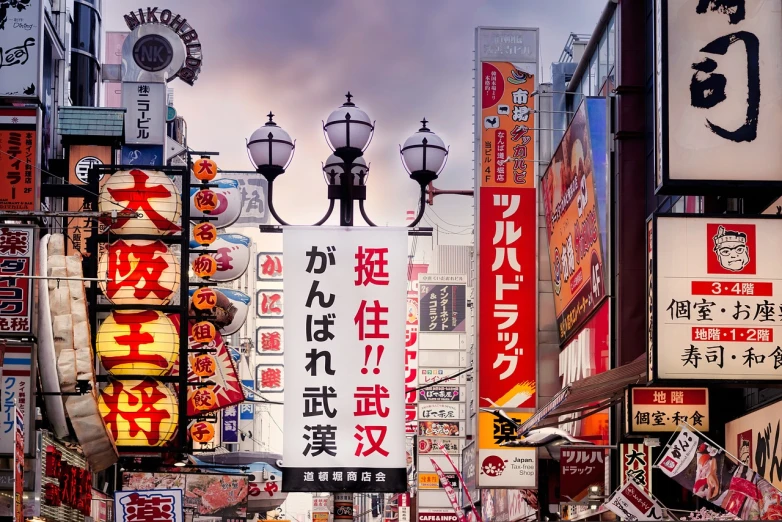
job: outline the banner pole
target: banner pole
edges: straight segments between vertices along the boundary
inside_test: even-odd
[[[446,449],[441,442],[438,442],[438,447],[443,454],[444,454],[459,478],[462,488],[476,516],[478,522],[483,522],[481,515],[476,509],[470,494],[467,488],[462,475],[455,465],[449,454]]]

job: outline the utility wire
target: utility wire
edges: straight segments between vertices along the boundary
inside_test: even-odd
[[[454,224],[449,222],[444,219],[434,210],[433,205],[430,209],[432,213],[435,216],[441,221],[446,224],[452,226],[459,228],[471,228],[475,225],[474,224],[462,225]]]
[[[416,391],[430,387],[459,376],[472,370],[474,367],[469,367],[454,374],[449,376],[444,377],[436,381],[415,388],[415,392]]]

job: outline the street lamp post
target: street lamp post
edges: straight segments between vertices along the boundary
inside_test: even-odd
[[[369,226],[376,226],[367,215],[364,207],[369,166],[362,157],[374,134],[375,126],[367,114],[352,102],[353,96],[348,92],[346,102],[331,113],[323,125],[324,134],[333,154],[328,158],[323,166],[324,177],[328,186],[329,207],[324,217],[313,225],[320,226],[328,220],[334,210],[335,202],[339,200],[340,226],[354,226],[354,203],[358,200],[360,215]],[[268,181],[268,205],[270,213],[282,225],[290,225],[278,215],[273,203],[273,185],[276,178],[284,173],[292,161],[295,145],[289,134],[276,124],[273,119],[274,115],[270,112],[268,121],[253,133],[247,143],[248,154],[255,169]],[[445,146],[443,140],[427,127],[427,121],[423,118],[421,128],[406,140],[400,148],[402,162],[410,178],[419,184],[421,194],[417,216],[407,227],[413,228],[421,221],[425,210],[427,185],[438,178],[445,165],[449,150]]]

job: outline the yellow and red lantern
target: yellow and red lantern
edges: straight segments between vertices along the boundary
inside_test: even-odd
[[[193,424],[189,427],[189,432],[193,441],[202,444],[210,442],[215,437],[215,429],[212,423],[201,421]]]
[[[190,357],[190,365],[193,372],[200,377],[212,377],[216,372],[217,361],[211,354],[202,354],[200,355]]]
[[[171,179],[163,172],[151,170],[132,169],[127,171],[119,171],[112,175],[100,189],[99,210],[106,213],[118,212],[117,219],[105,219],[104,221],[114,233],[121,235],[139,234],[156,235],[169,235],[181,230],[179,223],[181,215],[182,204],[179,192]],[[131,213],[138,213],[139,217],[130,217]]]
[[[214,179],[217,174],[217,165],[215,161],[209,158],[200,158],[194,162],[192,171],[194,176],[201,181],[209,181]]]
[[[191,335],[194,342],[207,344],[214,341],[217,331],[214,325],[208,321],[202,321],[193,325]]]
[[[201,411],[208,411],[214,409],[217,401],[217,397],[211,386],[199,388],[192,392],[190,398],[196,410]]]
[[[124,311],[114,310],[98,328],[96,350],[103,367],[112,375],[135,375],[162,376],[169,372],[177,358],[179,346],[179,338],[176,328],[170,319],[162,313],[154,310],[134,311]]]
[[[207,287],[203,287],[196,290],[191,297],[191,302],[196,309],[206,311],[214,309],[217,304],[217,298],[218,300],[217,292],[211,288]]]
[[[192,263],[193,270],[196,276],[206,279],[214,275],[217,270],[217,262],[211,255],[205,254],[201,254]]]
[[[217,228],[211,222],[205,222],[197,225],[193,228],[193,235],[194,241],[201,245],[211,245],[217,238]]]
[[[208,189],[201,189],[193,196],[194,205],[196,209],[203,213],[208,214],[216,209],[218,205],[218,197],[215,191]]]
[[[110,244],[99,260],[98,273],[100,279],[99,286],[106,297],[114,304],[164,305],[168,303],[178,290],[180,282],[180,273],[178,261],[166,244],[161,241],[137,240],[127,240],[121,239]]]
[[[172,439],[176,430],[178,421],[178,411],[177,400],[174,393],[164,384],[152,378],[143,380],[115,381],[108,384],[100,393],[98,404],[101,415],[118,446],[145,446],[154,447],[163,445]]]

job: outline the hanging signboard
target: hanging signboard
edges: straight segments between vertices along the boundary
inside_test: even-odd
[[[183,507],[183,491],[179,489],[146,490],[134,490],[114,491],[114,520],[121,521],[152,519],[163,520],[167,522],[185,522]]]
[[[353,491],[398,492],[406,489],[406,467],[404,441],[404,340],[407,252],[407,230],[402,228],[368,230],[304,228],[285,229],[283,238],[287,275],[284,281],[287,309],[283,320],[289,349],[284,354],[286,373],[284,431],[289,440],[285,445],[283,460],[287,464],[282,486],[285,491]]]
[[[239,443],[238,415],[238,405],[232,405],[222,409],[222,434],[221,439],[222,443]]]
[[[418,418],[422,420],[430,420],[434,419],[441,420],[457,420],[465,418],[465,403],[460,403],[454,404],[439,402],[434,403],[418,403]]]
[[[586,98],[580,105],[569,125],[541,181],[548,242],[550,265],[560,344],[573,335],[606,297],[604,277],[604,252],[607,210],[606,99],[602,98]]]
[[[256,293],[256,310],[258,318],[267,319],[282,319],[284,316],[284,311],[283,290],[276,288],[261,288]]]
[[[14,435],[16,423],[15,408],[19,408],[24,413],[23,420],[26,425],[30,426],[34,419],[33,415],[34,393],[32,376],[32,346],[28,344],[14,344],[5,346],[4,353],[2,375],[2,427],[0,439],[0,454],[13,454],[15,441]],[[25,442],[25,453],[30,453],[30,442],[29,437]]]
[[[438,383],[431,387],[439,385],[462,385],[467,383],[466,373],[454,377],[450,377],[460,371],[452,368],[419,368],[419,377],[418,381],[420,385]]]
[[[648,491],[640,487],[632,481],[628,481],[621,485],[609,498],[603,505],[609,510],[617,515],[623,520],[662,520],[665,514],[664,509],[651,495]]]
[[[283,281],[283,256],[282,252],[260,252],[257,256],[256,274],[259,281]]]
[[[30,276],[34,274],[33,258],[34,248],[34,227],[19,226],[0,226],[0,274],[3,278],[0,282],[0,336],[4,337],[25,336],[32,332],[32,320],[33,288],[31,280],[26,278],[18,278],[14,276]]]
[[[562,448],[560,463],[560,495],[576,500],[580,500],[591,485],[603,485],[605,478],[605,449],[570,449]]]
[[[421,274],[419,278],[419,298],[420,322],[419,329],[421,333],[466,332],[466,290],[467,276],[445,276],[430,274]]]
[[[655,75],[657,192],[669,194],[700,194],[727,189],[734,192],[743,188],[772,191],[782,185],[782,157],[777,146],[782,138],[782,121],[772,115],[777,111],[778,97],[765,86],[782,84],[782,57],[777,51],[782,45],[782,20],[774,3],[766,2],[753,3],[733,2],[732,8],[723,8],[716,3],[696,0],[656,0],[655,5]]]
[[[257,328],[256,333],[256,341],[255,346],[257,355],[283,355],[285,346],[284,343],[284,330],[282,326],[262,326]]]
[[[43,7],[41,1],[25,2],[7,2],[0,13],[0,47],[3,51],[0,66],[7,70],[0,77],[0,96],[5,97],[37,99],[43,97],[39,87],[41,80],[40,75],[43,44],[43,26],[42,21]]]
[[[652,432],[670,432],[677,431],[680,425],[688,424],[700,430],[705,431],[709,430],[709,388],[679,388],[657,387],[643,387],[629,386],[626,392],[626,430],[628,434],[644,434]]]
[[[235,180],[238,184],[241,201],[241,216],[236,220],[235,225],[240,226],[250,226],[255,227],[269,223],[270,215],[266,205],[268,188],[268,182],[255,171],[250,172],[244,171],[221,171],[221,176]]]
[[[652,490],[652,465],[653,463],[651,447],[641,443],[633,444],[628,444],[624,443],[619,445],[620,459],[620,484],[623,484],[630,479],[640,486],[650,491]]]
[[[68,147],[69,169],[69,183],[73,185],[83,185],[88,183],[89,170],[96,166],[113,163],[111,146],[103,145],[90,145],[72,144]],[[92,234],[92,229],[87,218],[75,217],[69,220],[70,234],[74,250],[87,257],[87,242]],[[83,209],[84,203],[77,198],[68,198],[68,211],[78,211]],[[107,225],[103,223],[98,223],[99,233],[105,233]],[[99,243],[99,257],[105,248],[103,243]],[[99,184],[108,178],[104,175],[100,175]]]
[[[449,386],[436,385],[418,390],[418,397],[419,401],[436,402],[465,402],[466,397],[465,392],[465,386]]]
[[[0,112],[0,150],[5,151],[0,156],[0,171],[3,175],[0,179],[0,211],[35,211],[38,207],[38,195],[40,175],[38,169],[37,136],[36,128],[39,111],[35,109],[2,108]],[[14,78],[14,74],[1,74],[0,85],[6,80]],[[4,31],[0,29],[0,43],[2,40]],[[5,48],[0,44],[0,49]]]
[[[775,216],[761,216],[750,218],[674,216],[654,215],[654,322],[655,330],[654,379],[703,380],[778,381],[782,372],[782,349],[778,347],[782,334],[782,328],[779,324],[780,313],[774,304],[782,301],[782,270],[778,261],[782,256],[782,243],[778,239],[782,233],[782,219]]]
[[[441,444],[449,454],[458,454],[462,452],[462,448],[465,439],[459,438],[438,438],[418,437],[417,442],[418,454],[443,454],[439,446]]]

